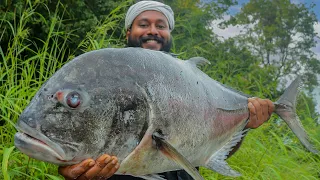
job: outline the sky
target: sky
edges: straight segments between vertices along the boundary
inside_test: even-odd
[[[320,0],[291,0],[292,3],[297,3],[295,4],[303,3],[307,4],[307,6],[314,2],[315,6],[313,10],[317,17],[318,21],[318,22],[314,24],[315,31],[317,32],[319,37],[315,38],[316,44],[316,45],[312,50],[316,55],[319,60],[320,60]],[[241,33],[242,27],[240,26],[230,26],[225,29],[221,29],[217,27],[217,23],[218,24],[223,20],[217,20],[213,22],[212,27],[214,32],[222,38],[227,38],[235,36]],[[240,11],[242,6],[246,3],[250,1],[248,0],[238,0],[238,5],[231,7],[229,13],[232,15]],[[315,88],[314,95],[315,93],[314,98],[316,102],[319,102],[316,106],[317,111],[320,113],[320,86]],[[223,19],[227,19],[231,16],[227,15]],[[320,77],[319,75],[318,80],[320,83]]]

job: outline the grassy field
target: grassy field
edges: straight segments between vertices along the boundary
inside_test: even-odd
[[[13,37],[8,46],[8,49],[4,51],[0,47],[0,158],[1,168],[0,175],[0,179],[9,180],[54,179],[62,179],[57,172],[57,166],[32,159],[21,153],[14,147],[13,138],[16,131],[14,126],[20,114],[43,83],[58,69],[64,64],[63,59],[71,59],[75,56],[73,52],[70,52],[64,47],[71,34],[59,31],[60,23],[59,18],[53,14],[52,19],[48,25],[49,31],[47,38],[41,41],[43,46],[38,46],[36,50],[28,47],[34,43],[28,36],[28,30],[25,26],[31,19],[34,14],[32,8],[25,13],[17,24],[11,24],[12,29],[8,29],[11,33]],[[320,167],[319,156],[307,152],[297,139],[284,123],[280,121],[277,117],[273,117],[270,121],[258,129],[250,131],[239,151],[228,160],[231,166],[244,176],[237,178],[231,178],[220,175],[204,168],[201,168],[201,173],[207,180],[214,179],[292,179],[320,179]],[[112,12],[109,18],[98,27],[89,33],[79,46],[79,50],[86,51],[106,47],[111,44],[115,47],[123,45],[120,40],[105,37],[105,32],[110,30],[114,25],[119,23],[119,17],[116,12]],[[307,106],[302,97],[299,114],[307,131],[318,149],[320,149],[319,138],[320,140],[319,126],[316,126]],[[24,52],[27,52],[33,56],[25,57]]]

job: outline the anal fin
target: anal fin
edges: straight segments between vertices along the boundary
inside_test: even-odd
[[[152,137],[155,141],[157,146],[164,155],[170,159],[174,161],[179,165],[191,176],[196,180],[204,180],[195,167],[180,153],[171,145],[169,144],[159,132],[154,132],[156,133],[153,133]]]
[[[242,175],[238,172],[232,169],[225,160],[226,160],[229,154],[233,149],[241,140],[246,134],[247,133],[249,129],[245,129],[247,130],[243,130],[235,134],[228,143],[224,145],[221,149],[214,153],[209,159],[206,164],[206,167],[220,174],[227,176],[236,177],[240,176]]]

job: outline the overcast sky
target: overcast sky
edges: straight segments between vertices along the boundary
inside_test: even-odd
[[[218,35],[222,38],[226,38],[233,37],[237,35],[243,31],[240,30],[244,29],[240,26],[237,27],[233,26],[229,26],[229,27],[225,29],[221,29],[215,26],[223,20],[216,20],[218,21],[214,21],[212,25],[214,33]],[[316,5],[313,10],[317,16],[318,22],[314,24],[315,31],[319,34],[317,35],[320,36],[320,0],[291,0],[291,2],[296,3],[305,3],[308,5],[312,3]],[[250,1],[248,0],[238,0],[239,4],[239,5],[231,7],[230,10],[230,14],[234,14],[240,11],[241,7],[246,3]],[[320,38],[315,38],[316,43],[317,41],[316,47],[312,48],[312,49],[316,54],[319,60],[320,58]],[[319,102],[317,106],[317,111],[320,112],[320,87],[317,87],[315,91],[315,96],[316,102]],[[224,19],[227,19],[231,16],[224,16]],[[318,79],[319,81],[320,79],[320,75]]]

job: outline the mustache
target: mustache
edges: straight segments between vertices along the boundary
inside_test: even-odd
[[[165,40],[163,40],[165,39],[154,35],[147,35],[149,36],[141,37],[140,40],[143,44],[144,43],[148,41],[149,40],[154,40],[158,42],[158,43],[162,43],[163,44]]]
[[[162,43],[161,51],[170,52],[170,51],[172,44],[172,40],[171,36],[168,40],[163,39],[165,38],[160,38],[156,36],[152,35],[148,35],[144,37],[143,38],[144,41],[151,40],[155,40]],[[141,41],[142,37],[136,38],[131,35],[128,38],[126,47],[142,47],[143,42]]]

